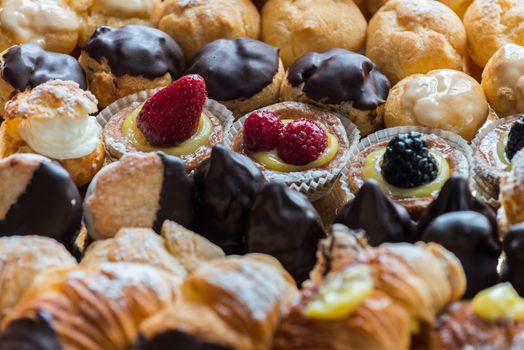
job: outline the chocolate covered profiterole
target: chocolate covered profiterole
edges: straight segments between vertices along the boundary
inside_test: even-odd
[[[9,48],[0,55],[0,116],[4,115],[4,104],[16,94],[29,88],[33,88],[50,80],[58,79],[61,80],[69,80],[77,82],[82,89],[86,90],[87,86],[85,74],[78,61],[71,56],[63,54],[46,51],[36,44],[32,43],[27,43]]]
[[[521,269],[524,264],[524,222],[510,227],[504,238],[503,244],[503,248],[506,258],[503,267],[503,279],[510,282],[518,293],[522,296],[524,296],[524,276]]]
[[[27,235],[37,235],[51,237],[65,245],[69,250],[73,250],[73,241],[80,228],[82,212],[82,201],[77,188],[66,170],[56,163],[42,156],[31,154],[15,154],[0,161],[0,236]]]
[[[316,264],[316,250],[319,242],[325,235],[320,216],[305,196],[281,183],[270,183],[259,193],[251,210],[246,240],[246,253],[263,253],[271,255],[278,259],[283,266],[293,277],[299,285],[309,277],[309,273]]]
[[[279,90],[284,74],[283,64],[279,56],[279,49],[257,40],[247,38],[223,39],[216,40],[206,45],[192,57],[186,74],[199,74],[205,79],[209,99],[214,99],[225,105],[238,117],[253,110],[278,102]]]
[[[120,98],[141,91],[166,86],[182,74],[184,67],[184,56],[178,44],[169,36],[160,30],[140,25],[128,25],[117,29],[105,26],[99,27],[87,41],[83,47],[79,62],[86,71],[91,90],[96,96],[101,107],[105,107]]]
[[[390,84],[386,76],[382,74],[371,60],[364,56],[344,49],[332,49],[323,53],[311,52],[304,55],[295,61],[289,68],[281,86],[280,97],[283,101],[291,100],[315,104],[335,111],[345,116],[356,124],[363,137],[383,127],[383,106],[389,94]]]

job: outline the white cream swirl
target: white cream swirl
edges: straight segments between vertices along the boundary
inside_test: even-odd
[[[95,151],[100,142],[101,132],[101,128],[94,116],[87,116],[86,117],[73,119],[59,118],[33,118],[23,120],[19,126],[18,131],[23,140],[35,151],[43,155],[54,159],[61,160],[79,158],[87,155]]]

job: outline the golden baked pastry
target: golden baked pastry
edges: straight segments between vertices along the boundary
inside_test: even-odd
[[[463,65],[463,58],[466,53],[466,33],[460,18],[447,6],[437,1],[425,0],[390,0],[375,15],[369,23],[366,50],[366,54],[394,84],[411,74],[428,72],[435,69],[445,68],[461,70]]]
[[[32,89],[18,94],[6,104],[5,116],[6,120],[0,127],[0,157],[4,158],[15,153],[36,153],[58,161],[69,173],[77,186],[82,186],[88,183],[103,165],[105,156],[105,150],[101,135],[101,129],[95,117],[89,115],[97,111],[97,100],[90,92],[80,89],[77,83],[71,81],[51,80]]]
[[[501,179],[500,188],[500,202],[505,214],[505,218],[510,225],[516,224],[524,221],[524,149],[516,153],[512,161],[512,171]]]
[[[384,121],[387,128],[409,125],[415,125],[451,131],[461,136],[470,142],[486,121],[489,113],[489,106],[481,86],[471,77],[463,72],[447,69],[438,69],[425,74],[416,74],[406,77],[392,88],[385,105]]]
[[[206,345],[211,348],[244,349],[262,350],[271,348],[274,332],[283,314],[287,311],[297,294],[297,290],[292,279],[274,258],[261,254],[250,254],[243,257],[233,256],[217,260],[204,266],[184,281],[180,299],[174,304],[141,324],[138,350],[167,347],[187,349],[197,344]]]
[[[262,11],[262,40],[281,49],[281,56],[285,67],[289,67],[296,59],[308,52],[313,51],[322,52],[335,47],[357,52],[364,46],[366,38],[366,21],[359,9],[352,1],[304,0],[295,1],[289,0],[269,0],[265,5]]]
[[[99,266],[52,270],[43,273],[38,276],[24,298],[2,323],[5,339],[2,345],[8,342],[16,349],[27,348],[27,344],[39,344],[42,340],[56,343],[58,348],[76,350],[93,349],[91,350],[127,349],[133,344],[140,324],[143,320],[163,309],[175,301],[181,280],[168,273],[150,266],[130,263],[107,263]],[[48,339],[39,339],[45,329]],[[31,331],[26,328],[28,324],[32,326]]]
[[[473,1],[474,0],[438,0],[443,3],[449,7],[461,18],[463,18],[466,11],[470,5]]]
[[[40,272],[54,268],[72,268],[76,266],[76,261],[61,244],[50,238],[38,236],[12,236],[12,237],[0,237],[0,291],[0,320],[10,312],[13,307],[15,307],[25,294],[31,285],[34,279]]]
[[[0,3],[0,52],[16,44],[31,42],[37,43],[45,49],[51,51],[66,53],[70,53],[76,48],[79,38],[79,33],[82,23],[82,18],[80,14],[84,9],[85,1],[65,0],[2,0]]]
[[[177,41],[183,49],[186,59],[190,58],[206,44],[220,38],[235,38],[244,37],[256,39],[260,36],[260,15],[254,4],[249,0],[198,0],[194,1],[174,0],[165,0],[162,5],[158,28],[167,33]]]
[[[468,8],[464,16],[464,25],[467,33],[469,52],[470,55],[477,65],[484,67],[497,50],[504,45],[509,43],[524,44],[524,29],[520,24],[524,19],[524,4],[519,0],[475,0]]]
[[[491,106],[495,111],[499,117],[503,117],[524,112],[524,47],[514,44],[506,44],[498,49],[488,61],[482,75],[482,87]]]

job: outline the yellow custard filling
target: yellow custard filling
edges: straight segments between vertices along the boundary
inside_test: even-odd
[[[377,181],[382,189],[387,194],[398,197],[425,197],[433,194],[439,191],[450,176],[450,168],[448,162],[441,153],[432,150],[428,151],[434,156],[437,161],[439,170],[436,178],[430,183],[417,187],[406,189],[397,187],[390,184],[383,178],[381,168],[382,159],[386,149],[385,147],[371,153],[366,157],[365,164],[363,171],[363,179],[366,181],[372,179]]]
[[[212,123],[208,116],[204,113],[202,113],[196,133],[189,139],[181,143],[176,146],[164,148],[160,147],[154,147],[150,145],[143,134],[137,126],[136,121],[139,113],[143,105],[138,107],[125,118],[121,129],[123,134],[139,151],[146,152],[161,151],[168,154],[178,156],[187,155],[192,153],[202,146],[206,145],[213,129]]]
[[[351,315],[372,293],[374,289],[374,281],[368,266],[362,265],[357,265],[346,269],[346,270],[334,276],[324,285],[320,288],[316,297],[304,308],[304,315],[309,318],[327,320],[336,320],[345,318]]]
[[[500,138],[497,144],[497,154],[499,159],[502,164],[506,166],[505,171],[509,171],[512,169],[512,165],[511,160],[508,159],[506,155],[505,149],[507,144],[509,132],[504,132],[506,133],[501,134]]]
[[[295,165],[287,163],[280,158],[276,149],[268,151],[250,153],[251,158],[265,167],[270,170],[284,172],[298,172],[322,167],[334,159],[339,149],[339,142],[337,137],[327,131],[328,141],[327,146],[323,153],[315,160],[305,165]],[[285,124],[290,122],[293,120],[281,120]]]
[[[524,299],[520,297],[511,284],[507,282],[505,283],[501,283],[480,292],[475,296],[471,303],[473,310],[478,317],[490,321],[496,321],[506,319],[517,321],[524,319]]]

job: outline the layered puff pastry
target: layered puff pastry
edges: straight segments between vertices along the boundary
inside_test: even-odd
[[[225,349],[248,350],[263,350],[271,348],[274,332],[280,322],[282,315],[286,313],[298,293],[293,280],[276,259],[264,254],[249,254],[243,257],[231,256],[216,260],[204,266],[185,280],[181,288],[181,298],[168,308],[147,320],[141,325],[138,349],[171,349],[175,348],[186,349],[192,348],[221,350]]]

